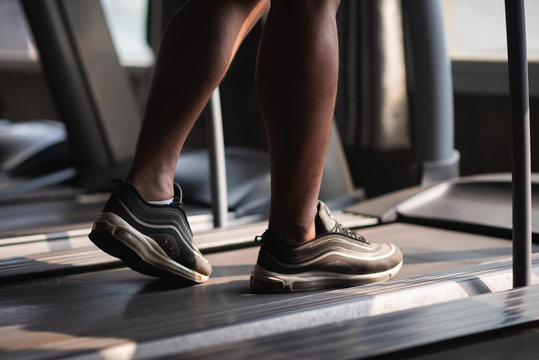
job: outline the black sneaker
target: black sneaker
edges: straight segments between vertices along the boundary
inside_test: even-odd
[[[255,291],[266,292],[301,291],[335,287],[342,287],[381,281],[393,277],[399,270],[402,265],[403,259],[401,250],[393,244],[371,243],[357,233],[344,227],[335,220],[324,203],[319,202],[317,214],[315,220],[317,236],[313,239],[303,244],[291,244],[269,230],[256,239],[262,242],[257,262],[251,273],[251,286]]]
[[[202,255],[192,242],[192,233],[182,206],[182,195],[181,188],[175,183],[175,197],[173,203],[169,205],[155,205],[144,201],[133,185],[117,179],[115,189],[104,207],[103,211],[95,222],[89,237],[92,242],[105,252],[122,260],[127,266],[141,273],[152,276],[180,280],[186,280],[190,283],[201,283],[207,280],[211,272],[211,265]]]

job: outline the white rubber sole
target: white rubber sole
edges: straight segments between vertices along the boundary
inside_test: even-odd
[[[258,265],[255,265],[251,274],[251,286],[254,290],[264,292],[291,292],[350,286],[378,282],[390,279],[396,275],[402,266],[402,260],[398,265],[386,271],[375,273],[356,275],[339,274],[326,272],[307,272],[295,274],[282,274],[269,271]]]

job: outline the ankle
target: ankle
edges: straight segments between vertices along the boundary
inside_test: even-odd
[[[304,243],[313,239],[316,237],[316,234],[314,222],[311,226],[304,227],[295,225],[293,226],[275,226],[269,225],[269,229],[274,233],[278,235],[287,242],[293,244],[299,244]]]
[[[141,196],[144,200],[149,202],[154,201],[158,201],[167,200],[174,197],[174,187],[173,182],[169,181],[159,181],[159,179],[152,179],[151,181],[134,177],[132,178],[128,176],[127,181],[131,183],[137,190]]]

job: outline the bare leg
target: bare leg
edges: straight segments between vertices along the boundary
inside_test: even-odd
[[[257,291],[291,291],[350,285],[383,280],[394,276],[402,264],[402,252],[392,244],[371,244],[359,235],[333,222],[328,211],[320,213],[325,225],[319,238],[301,247],[283,246],[281,237],[290,242],[302,243],[315,237],[314,220],[325,155],[329,139],[336,95],[338,66],[338,50],[335,17],[339,0],[272,0],[272,6],[260,46],[257,68],[257,93],[269,140],[272,177],[272,197],[269,228],[261,237],[263,242],[250,279],[252,288]],[[177,158],[187,135],[206,102],[226,71],[239,44],[252,25],[268,5],[267,1],[255,0],[195,0],[188,3],[175,18],[163,39],[134,162],[129,178],[146,200],[162,200],[173,195],[173,176]],[[120,181],[95,223],[89,236],[94,243],[108,253],[121,259],[130,267],[145,274],[197,283],[205,282],[211,274],[211,266],[192,243],[192,236],[185,213],[178,204],[156,207],[140,200],[132,186]]]
[[[273,0],[259,50],[257,69],[257,91],[260,107],[267,131],[271,162],[272,192],[269,228],[291,242],[301,242],[315,238],[314,219],[326,152],[329,140],[336,96],[338,76],[338,42],[335,16],[340,0]]]
[[[268,0],[193,0],[184,5],[172,20],[163,37],[158,54],[154,76],[147,101],[134,161],[128,177],[146,200],[163,200],[173,196],[173,177],[178,157],[189,132],[209,99],[213,91],[222,79],[237,49],[248,32],[270,5]]]

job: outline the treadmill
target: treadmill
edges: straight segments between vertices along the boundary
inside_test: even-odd
[[[459,225],[460,207],[470,205],[470,194],[478,194],[490,210],[509,208],[507,186],[508,175],[486,176],[469,179],[438,179],[440,173],[452,174],[457,157],[451,148],[445,153],[449,158],[428,159],[417,168],[435,181],[366,201],[337,212],[336,217],[345,225],[362,229],[362,234],[374,241],[392,241],[403,249],[406,262],[397,277],[389,282],[340,289],[288,294],[254,294],[249,290],[248,276],[258,250],[252,238],[264,228],[265,222],[196,232],[195,241],[214,266],[214,273],[208,283],[191,287],[180,287],[165,280],[153,279],[124,268],[118,261],[88,245],[85,231],[12,237],[0,240],[9,257],[0,261],[0,324],[2,357],[17,359],[85,358],[122,359],[153,358],[286,358],[449,358],[493,354],[522,359],[532,357],[537,338],[539,257],[530,257],[530,283],[513,289],[511,244],[507,239],[507,222],[490,221],[491,216],[465,216],[466,223]],[[440,3],[429,0],[403,1],[403,12],[420,18],[407,24],[430,34],[438,34],[441,29]],[[508,11],[508,18],[523,20],[523,2],[507,1],[517,14]],[[440,84],[436,83],[429,92],[437,96]]]

